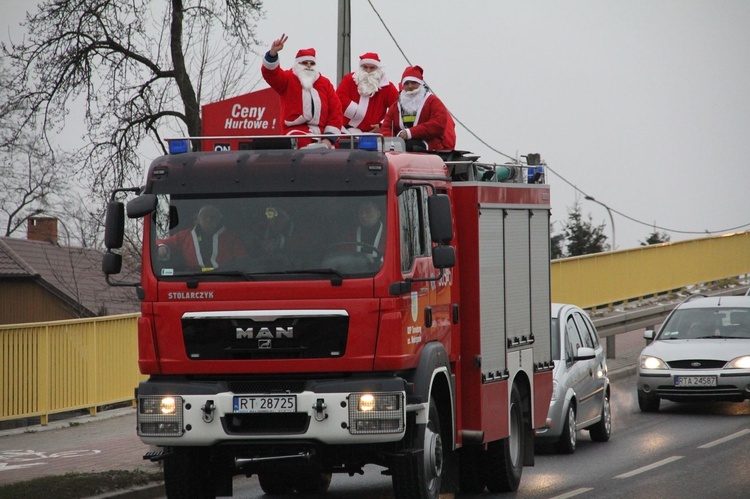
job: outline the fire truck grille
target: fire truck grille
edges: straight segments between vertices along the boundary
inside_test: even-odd
[[[344,356],[347,343],[349,320],[348,316],[292,317],[283,316],[273,320],[257,321],[250,318],[183,318],[182,323],[184,343],[188,357],[194,361],[217,360],[261,360],[284,359],[335,358]]]
[[[245,414],[231,413],[222,418],[222,423],[227,434],[302,434],[306,432],[309,425],[310,419],[306,413],[273,413]]]

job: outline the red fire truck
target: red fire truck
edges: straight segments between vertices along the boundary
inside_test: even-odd
[[[434,498],[442,491],[510,491],[518,488],[523,466],[534,464],[534,431],[545,424],[552,388],[550,294],[549,185],[529,182],[527,162],[493,166],[463,152],[406,153],[402,140],[371,136],[342,137],[338,149],[292,149],[288,137],[262,136],[170,140],[171,154],[155,159],[149,168],[144,186],[116,190],[108,207],[103,268],[110,284],[134,285],[143,303],[138,325],[140,371],[150,377],[137,387],[137,432],[143,442],[157,448],[144,457],[162,461],[168,497],[209,497],[232,494],[233,475],[256,475],[266,494],[321,493],[328,488],[332,473],[360,474],[366,464],[380,465],[392,477],[394,496]],[[116,282],[111,276],[120,272],[125,216],[143,221],[142,275],[139,283]],[[376,240],[366,243],[357,216],[364,203],[376,206],[380,216]],[[204,230],[197,219],[209,212],[220,221],[218,231]],[[208,142],[207,151],[189,152],[198,143]]]

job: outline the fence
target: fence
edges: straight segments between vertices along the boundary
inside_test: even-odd
[[[49,415],[86,408],[94,415],[99,406],[134,401],[134,389],[144,377],[139,372],[137,362],[137,313],[101,318],[0,326],[0,421],[40,416],[42,424],[47,424]],[[690,241],[677,242],[552,261],[552,301],[576,304],[588,310],[674,290],[693,284],[716,281],[750,274],[750,231]],[[614,354],[614,335],[641,327],[640,322],[652,324],[667,311],[664,306],[654,312],[648,311],[627,313],[618,318],[598,321],[608,342],[608,354]]]
[[[137,361],[137,313],[99,318],[0,326],[0,421],[40,416],[42,425],[46,425],[51,414],[86,409],[92,414],[96,413],[97,407],[134,400],[134,389],[143,377],[139,372]]]

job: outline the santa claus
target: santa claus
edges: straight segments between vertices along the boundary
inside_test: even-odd
[[[337,89],[337,94],[341,102],[344,116],[344,126],[351,133],[358,133],[365,132],[376,133],[380,131],[382,122],[388,109],[398,99],[398,91],[393,83],[387,79],[380,60],[378,54],[373,52],[369,52],[360,56],[359,68],[355,71],[346,75],[340,83]]]
[[[261,71],[266,82],[279,94],[281,101],[282,132],[287,135],[326,134],[340,134],[343,121],[341,106],[334,87],[328,79],[320,74],[316,67],[316,51],[312,48],[298,50],[293,68],[288,70],[281,70],[277,52],[282,50],[288,37],[283,34],[279,39],[275,40],[263,60]],[[303,147],[319,139],[297,138],[298,147]],[[336,137],[320,139],[320,143],[330,147],[337,141]]]
[[[454,150],[456,140],[455,123],[443,102],[427,88],[423,76],[423,69],[419,66],[411,66],[406,68],[402,76],[401,85],[402,89],[399,96],[397,105],[391,106],[383,122],[382,132],[384,136],[397,136],[403,138],[406,142],[408,150]]]

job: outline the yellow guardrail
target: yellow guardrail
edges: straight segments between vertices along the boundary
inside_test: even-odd
[[[665,293],[700,283],[714,282],[750,274],[750,231],[685,241],[647,246],[636,248],[554,260],[551,267],[552,300],[556,302],[573,303],[585,309],[594,309],[618,303],[642,299],[643,297]]]
[[[87,408],[93,416],[99,406],[134,401],[134,389],[144,377],[140,374],[137,362],[137,313],[107,317],[0,326],[0,421],[40,416],[42,425],[46,425],[51,414]]]
[[[0,421],[40,416],[43,426],[51,414],[84,409],[95,415],[97,407],[124,402],[134,402],[134,389],[144,377],[139,372],[137,362],[137,313],[98,318],[0,326]],[[750,274],[750,231],[695,240],[649,246],[552,261],[552,301],[576,304],[585,309],[594,309],[680,289],[693,284],[718,281]]]

